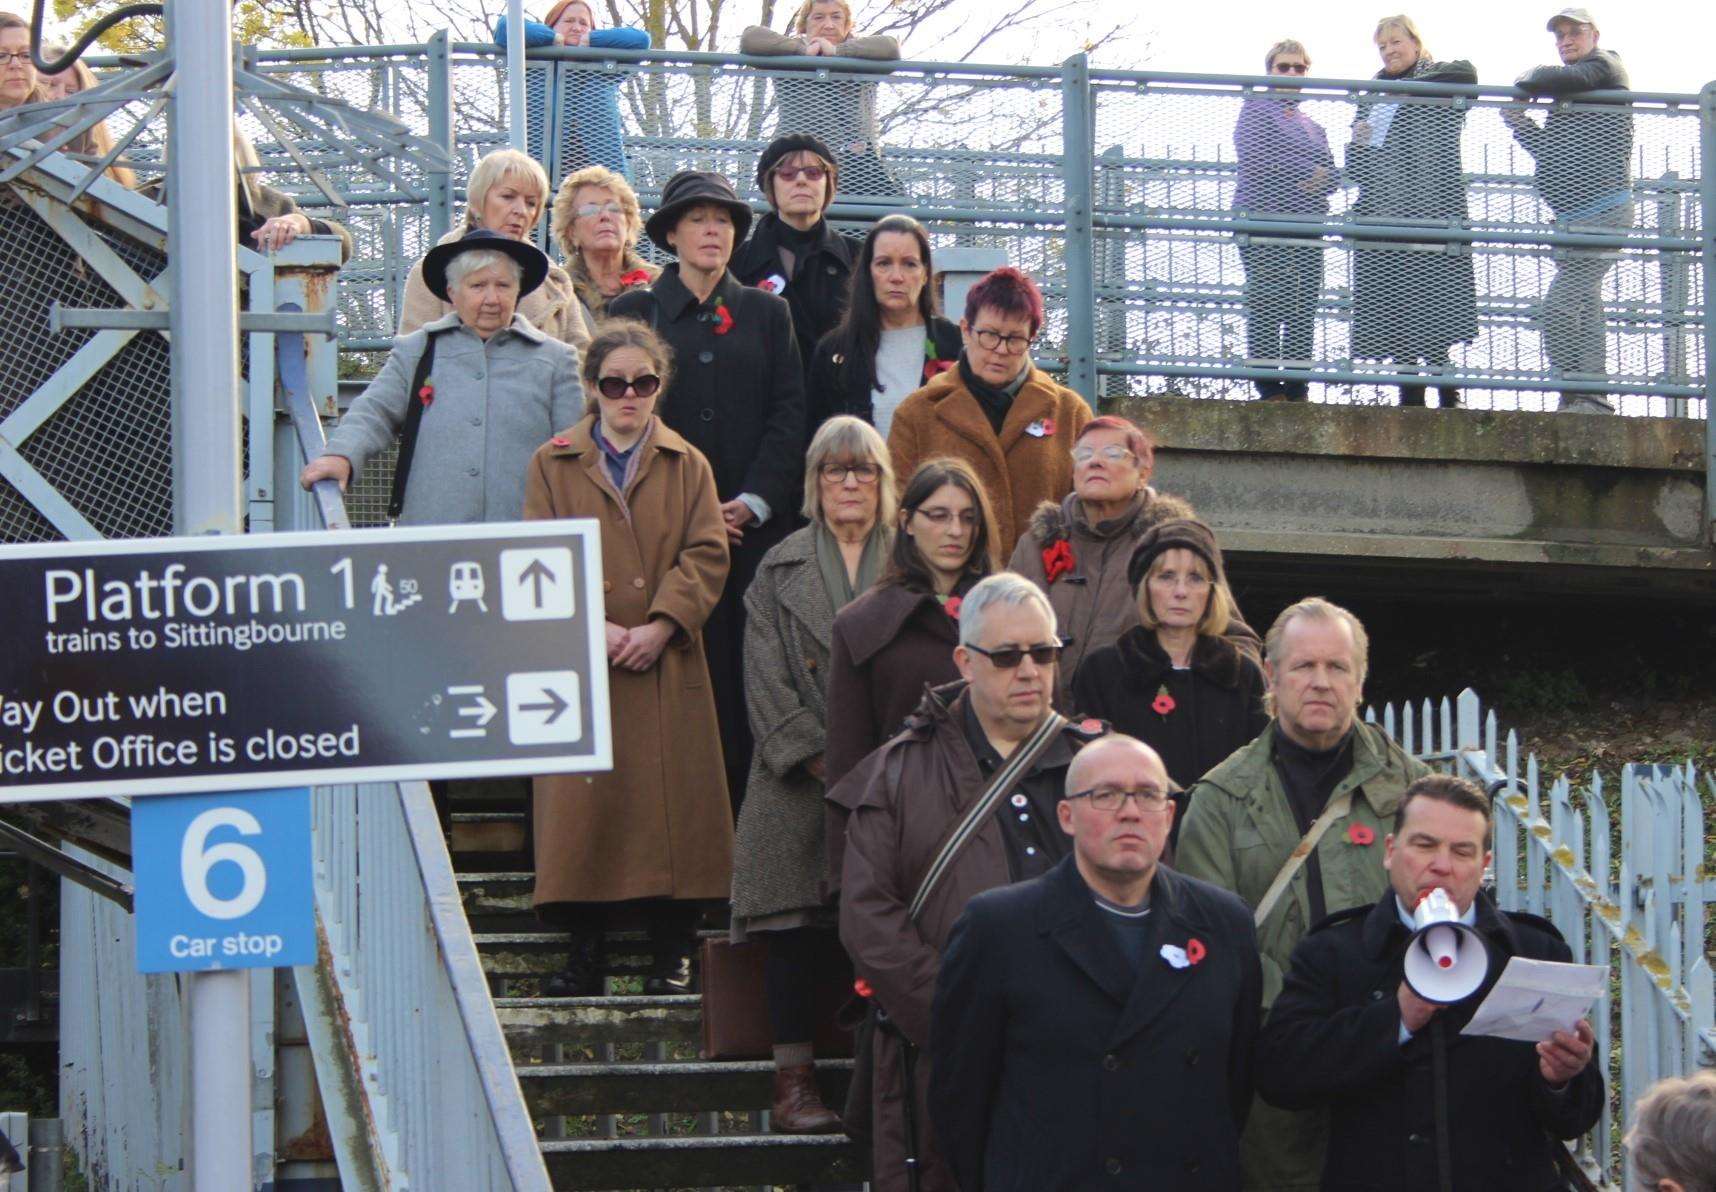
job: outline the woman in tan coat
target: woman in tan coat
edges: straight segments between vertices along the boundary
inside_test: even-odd
[[[1044,321],[1043,297],[1033,281],[1016,269],[1004,267],[991,272],[969,291],[960,328],[964,343],[957,368],[942,373],[900,403],[889,430],[889,445],[898,477],[909,477],[923,460],[947,455],[969,462],[984,486],[995,514],[1000,558],[1008,558],[1042,501],[1060,502],[1073,488],[1071,448],[1093,413],[1079,394],[1057,383],[1032,363],[1029,349]]]
[[[692,947],[699,902],[728,897],[733,835],[720,742],[700,631],[722,592],[729,564],[726,531],[709,462],[653,414],[669,375],[669,351],[643,323],[619,320],[598,326],[581,370],[588,400],[586,417],[538,450],[526,475],[526,518],[595,518],[601,525],[614,769],[607,774],[548,776],[535,779],[536,908],[544,920],[571,933],[569,968],[544,986],[548,996],[590,996],[602,993],[601,943],[615,903],[641,903],[649,921],[654,958],[645,993],[686,993],[693,990]]]
[[[441,239],[440,244],[460,239],[470,230],[481,227],[516,240],[529,240],[551,198],[547,175],[536,161],[518,150],[498,150],[483,157],[472,171],[467,189],[468,201],[464,222]],[[583,350],[591,338],[571,278],[563,267],[553,264],[542,286],[519,302],[518,313],[544,334]],[[409,273],[401,303],[398,336],[404,336],[452,311],[450,306],[431,293],[423,276],[423,263],[419,259]]]

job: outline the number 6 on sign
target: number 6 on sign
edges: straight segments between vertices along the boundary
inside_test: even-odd
[[[194,909],[213,919],[230,920],[249,914],[261,904],[267,889],[267,873],[262,859],[252,848],[234,841],[206,847],[207,837],[218,827],[232,827],[245,836],[260,836],[262,829],[255,816],[239,808],[227,806],[212,809],[199,814],[186,829],[180,856],[181,875],[186,895]],[[239,892],[229,898],[217,897],[208,886],[209,871],[224,861],[238,865],[242,876]]]

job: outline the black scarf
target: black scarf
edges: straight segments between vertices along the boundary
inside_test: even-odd
[[[801,231],[783,220],[778,221],[775,231],[777,250],[785,250],[792,255],[794,278],[802,269],[805,262],[821,244],[824,236],[825,222],[819,219],[810,229]]]
[[[962,383],[977,401],[997,436],[999,436],[1009,410],[1028,370],[1028,365],[1013,382],[1001,387],[994,386],[980,379],[970,367],[967,354],[961,350],[958,366]]]

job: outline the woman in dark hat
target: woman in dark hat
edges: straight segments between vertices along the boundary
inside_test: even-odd
[[[805,443],[804,376],[789,309],[783,297],[741,285],[728,268],[733,251],[751,225],[751,211],[724,177],[701,171],[683,171],[670,178],[644,231],[657,246],[677,256],[649,288],[628,290],[609,303],[609,317],[639,319],[651,325],[672,349],[678,377],[659,410],[660,418],[705,455],[712,466],[732,552],[732,566],[723,595],[704,630],[729,785],[735,805],[741,800],[750,766],[751,744],[743,682],[744,593],[763,555],[790,532],[801,493],[801,469]]]
[[[776,137],[764,150],[757,165],[757,184],[772,209],[757,222],[750,237],[735,254],[731,271],[741,282],[787,298],[802,358],[808,364],[818,340],[838,323],[848,300],[855,245],[830,227],[824,214],[835,197],[839,174],[833,151],[820,138],[803,132]]]
[[[1136,594],[1140,625],[1123,632],[1116,643],[1088,653],[1074,675],[1072,691],[1077,712],[1111,721],[1116,731],[1137,737],[1158,750],[1172,779],[1183,789],[1262,731],[1268,719],[1263,706],[1265,677],[1252,649],[1244,648],[1229,636],[1241,621],[1224,573],[1222,555],[1209,527],[1194,518],[1176,518],[1160,522],[1143,536],[1129,560],[1128,577]]]
[[[403,486],[396,485],[397,519],[409,524],[443,524],[517,520],[522,516],[525,469],[534,451],[559,429],[576,421],[582,408],[578,350],[544,334],[516,311],[518,300],[541,285],[548,271],[548,258],[531,244],[482,228],[431,249],[423,261],[424,283],[453,311],[398,339],[380,373],[355,400],[330,437],[322,455],[305,466],[300,478],[306,489],[320,479],[334,479],[343,487],[414,422],[413,450],[402,453]]]

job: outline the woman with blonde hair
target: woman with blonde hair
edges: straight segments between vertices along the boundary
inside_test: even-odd
[[[90,68],[80,58],[65,69],[55,74],[38,76],[46,100],[61,100],[96,87],[99,82]],[[113,149],[112,137],[104,120],[93,125],[80,139],[86,142],[88,155],[98,159],[105,158]],[[130,189],[135,188],[137,182],[133,171],[124,166],[112,165],[104,172],[114,181]],[[68,48],[60,45],[48,45],[43,48],[43,60],[53,61],[63,57]]]
[[[486,154],[473,169],[467,187],[467,208],[463,222],[440,240],[441,245],[459,240],[479,227],[515,240],[528,242],[549,201],[550,189],[546,174],[536,161],[518,150],[502,149]],[[521,298],[516,312],[545,334],[582,350],[591,338],[570,277],[562,266],[551,264],[542,286]],[[450,313],[451,306],[434,295],[424,281],[422,259],[410,271],[401,303],[398,334],[403,336]]]
[[[1116,642],[1086,655],[1072,681],[1073,710],[1110,721],[1116,731],[1136,737],[1153,747],[1161,756],[1172,780],[1185,789],[1235,750],[1253,740],[1268,722],[1263,703],[1266,681],[1249,637],[1243,649],[1232,636],[1242,622],[1225,577],[1222,555],[1209,527],[1194,518],[1175,518],[1158,523],[1143,536],[1128,562],[1128,576],[1136,596],[1139,624],[1121,634]]]
[[[552,205],[551,236],[560,247],[585,320],[592,327],[606,316],[608,302],[630,287],[651,285],[661,269],[646,262],[635,250],[644,224],[636,194],[623,176],[604,166],[593,164],[565,177]]]
[[[766,938],[765,995],[774,1044],[775,1078],[770,1127],[779,1132],[818,1133],[838,1129],[839,1119],[821,1100],[813,1069],[814,997],[819,966],[836,953],[834,917],[822,898],[826,861],[823,802],[828,721],[826,690],[835,614],[875,585],[887,562],[893,536],[895,489],[889,453],[879,433],[858,418],[840,415],[818,429],[806,454],[803,513],[809,524],[785,538],[765,555],[745,596],[746,697],[756,747],[736,833],[731,909],[734,939]]]

